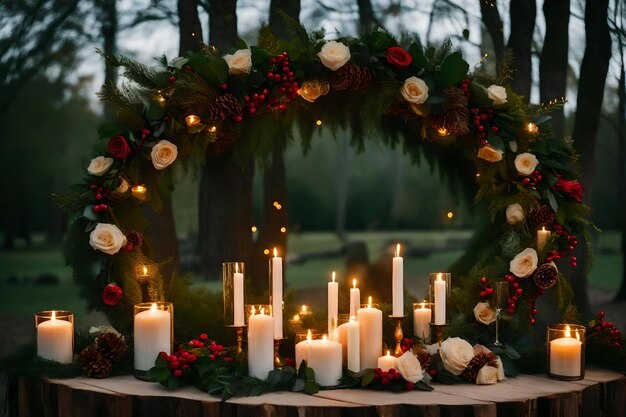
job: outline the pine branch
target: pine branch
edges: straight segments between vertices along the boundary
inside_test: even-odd
[[[132,81],[146,88],[156,88],[160,85],[159,80],[159,76],[160,72],[154,69],[122,55],[105,55],[102,50],[97,49],[97,52],[104,57],[107,63],[115,67],[120,67],[124,68],[123,76]]]

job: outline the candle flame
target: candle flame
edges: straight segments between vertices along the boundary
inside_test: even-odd
[[[327,341],[327,335],[323,335],[322,338],[323,341]]]
[[[312,333],[310,329],[309,329],[307,333],[307,341],[311,341],[312,339]]]
[[[398,257],[400,256],[400,245],[398,242],[396,249],[396,251],[395,256]]]
[[[153,302],[151,305],[150,310],[152,313],[156,312],[157,308],[157,303]]]
[[[372,298],[370,295],[368,298],[368,308],[371,308],[372,302]]]
[[[53,310],[51,316],[51,320],[56,320],[56,311]]]
[[[275,246],[273,249],[273,253],[274,257],[277,257],[277,249]]]
[[[256,314],[256,310],[253,304],[251,311],[251,316]]]
[[[567,325],[566,328],[565,333],[565,337],[571,337],[571,334],[569,325]]]
[[[350,321],[355,321],[356,319],[357,318],[353,315],[350,316]]]
[[[300,316],[299,314],[295,314],[293,317],[293,321],[300,321]]]
[[[356,287],[357,281],[355,277],[353,280],[353,288],[356,289]]]
[[[236,273],[240,272],[238,270],[238,263],[235,263],[235,273]]]
[[[301,311],[302,313],[306,313],[307,311],[307,307],[306,305],[302,305],[301,307]]]
[[[387,350],[387,355],[385,355],[389,357],[390,355],[390,350]]]
[[[263,307],[261,308],[260,309],[260,314],[263,315],[265,314],[265,308]]]
[[[334,270],[332,273],[332,282],[335,282],[336,276],[336,274]]]
[[[424,309],[425,307],[425,302],[422,302],[421,304],[421,308]]]
[[[148,269],[146,265],[144,265],[142,266],[143,274],[146,275],[148,274]]]
[[[442,279],[442,275],[443,274],[439,273],[437,275],[437,281],[441,281]]]
[[[545,233],[546,229],[544,225],[542,228],[542,232],[543,230]]]

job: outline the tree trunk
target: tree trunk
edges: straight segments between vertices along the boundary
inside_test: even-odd
[[[570,0],[550,0],[544,2],[543,10],[546,24],[546,32],[540,59],[540,99],[542,103],[548,103],[552,100],[564,98],[566,94],[568,62],[568,28],[570,13]],[[552,124],[557,137],[562,137],[565,132],[565,117],[562,109],[552,113]]]
[[[511,81],[511,88],[517,93],[523,96],[527,103],[530,99],[532,81],[532,55],[531,48],[536,16],[536,0],[511,0],[510,5],[510,10],[511,32],[508,43],[508,47],[512,54],[513,60],[512,64],[514,69],[513,75]]]
[[[117,0],[100,0],[99,5],[102,13],[101,34],[103,41],[103,51],[106,56],[111,56],[117,52],[116,40],[118,28],[118,20],[116,4]],[[117,77],[117,68],[110,64],[105,58],[105,72],[104,85],[116,85]],[[104,106],[105,119],[110,121],[115,120],[116,112],[113,103],[107,102]]]
[[[358,7],[359,13],[359,33],[364,34],[369,33],[373,28],[375,24],[375,18],[371,0],[357,0]]]
[[[493,44],[496,61],[496,71],[499,75],[501,67],[501,64],[504,57],[505,48],[503,30],[503,23],[501,19],[497,5],[495,0],[479,0],[481,12],[482,21],[490,35]]]
[[[626,71],[623,50],[624,45],[620,38],[619,46],[620,50],[621,66],[620,77],[618,87],[618,95],[619,99],[618,110],[618,159],[617,184],[621,184],[622,186],[618,187],[618,207],[623,207],[626,203],[626,187],[623,186],[626,177],[626,80]],[[621,212],[619,213],[617,221],[621,231],[622,274],[621,284],[614,300],[619,302],[626,301],[626,220]]]
[[[599,125],[605,84],[611,53],[611,39],[607,20],[608,0],[595,0],[586,2],[585,13],[585,22],[586,44],[584,56],[580,68],[579,87],[577,101],[577,108],[573,134],[574,145],[577,151],[581,155],[582,183],[585,188],[585,202],[590,203],[592,196],[592,186],[595,174],[595,148]],[[585,245],[579,245],[575,253],[579,259],[579,268],[575,268],[570,275],[575,297],[574,302],[584,314],[590,311],[585,272],[589,266],[587,261],[588,251]]]
[[[209,42],[217,48],[223,53],[236,46],[238,40],[236,6],[236,0],[209,0]]]
[[[183,56],[185,52],[198,51],[203,38],[202,33],[202,28],[197,9],[197,0],[178,0],[179,32],[180,36],[179,43],[179,55]]]

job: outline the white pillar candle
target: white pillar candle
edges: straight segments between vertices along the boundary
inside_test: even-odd
[[[441,274],[437,274],[437,278],[434,282],[434,301],[435,305],[434,324],[439,325],[445,325],[446,321],[446,281],[442,279]]]
[[[359,372],[361,368],[360,365],[360,336],[359,323],[354,316],[351,316],[349,322],[345,323],[346,327],[346,347],[347,365],[347,369],[353,372]]]
[[[37,327],[37,354],[42,358],[62,363],[71,363],[73,358],[73,325],[70,321],[56,319],[56,312],[52,310],[51,319],[40,323]]]
[[[260,308],[260,314],[256,314],[254,307],[248,321],[248,361],[249,375],[263,380],[267,379],[268,373],[274,369],[274,324],[275,318],[265,314],[264,308]]]
[[[274,256],[271,261],[272,265],[272,315],[274,319],[274,339],[283,339],[283,312],[282,308],[283,304],[283,272],[282,257],[277,257],[277,249],[274,247]]]
[[[544,228],[543,226],[541,230],[537,230],[537,245],[538,251],[542,251],[545,247],[548,241],[551,236],[551,230],[546,230],[545,226]]]
[[[386,355],[384,356],[380,356],[377,360],[377,367],[381,369],[383,371],[389,371],[389,369],[395,368],[395,363],[396,359],[395,357],[390,355],[390,351],[388,350]]]
[[[338,311],[338,284],[339,283],[335,282],[336,275],[334,271],[332,273],[332,281],[328,283],[328,334],[332,336],[337,325]]]
[[[336,328],[333,334],[333,341],[339,342],[342,346],[342,359],[343,363],[347,363],[347,335],[348,323],[343,323]]]
[[[432,309],[427,307],[423,301],[419,308],[414,309],[414,335],[419,338],[425,341],[429,340],[430,336],[430,325],[432,318]]]
[[[381,356],[382,350],[382,311],[371,306],[372,297],[369,297],[368,304],[365,308],[360,308],[357,312],[357,318],[359,323],[360,343],[360,359],[361,369],[375,368],[377,364],[377,359]]]
[[[567,326],[564,337],[550,341],[550,373],[556,375],[570,377],[576,377],[581,375],[581,364],[582,342],[575,338],[571,337],[569,325]]]
[[[233,303],[234,315],[234,326],[244,326],[244,280],[243,273],[238,272],[238,262],[235,265],[235,271],[233,279],[234,285]]]
[[[308,356],[307,365],[314,370],[316,382],[322,386],[331,386],[338,385],[342,376],[342,359],[341,344],[327,339],[325,335],[321,340],[311,341],[308,351]]]
[[[311,330],[308,330],[306,340],[300,342],[296,344],[295,349],[295,361],[296,369],[299,369],[300,365],[301,365],[302,361],[308,362],[308,354],[310,343],[312,340],[312,335]]]
[[[157,303],[152,303],[150,310],[141,311],[134,316],[134,365],[136,370],[143,371],[147,371],[154,366],[155,360],[160,352],[171,353],[172,344],[171,339],[171,312],[159,309]]]
[[[356,286],[357,279],[353,279],[353,288],[350,289],[350,316],[356,315],[358,308],[359,310],[360,304],[360,291]]]
[[[400,248],[400,244],[397,244],[396,253],[392,265],[392,315],[398,317],[404,315],[403,280],[403,258],[399,256]]]

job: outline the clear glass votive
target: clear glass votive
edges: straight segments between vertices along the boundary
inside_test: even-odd
[[[547,372],[549,377],[564,380],[580,380],[584,378],[585,370],[586,329],[584,326],[575,324],[553,324],[548,327],[547,332]]]
[[[74,316],[72,312],[60,310],[50,310],[36,313],[34,316],[35,322],[35,328],[37,336],[37,355],[41,358],[67,364],[71,363],[73,359],[74,331]]]

